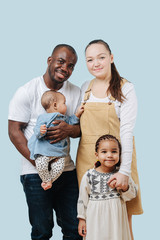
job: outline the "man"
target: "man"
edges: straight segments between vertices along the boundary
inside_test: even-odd
[[[53,218],[53,208],[55,211],[58,225],[62,228],[63,238],[65,240],[78,240],[82,238],[78,235],[77,207],[78,189],[76,174],[74,164],[69,155],[65,159],[65,168],[62,174],[53,184],[52,188],[46,191],[43,190],[41,186],[41,181],[35,167],[35,162],[30,159],[30,153],[26,143],[33,133],[33,129],[35,125],[38,115],[43,113],[45,111],[41,105],[41,97],[44,92],[50,89],[60,92],[66,97],[67,115],[71,115],[75,112],[78,102],[80,94],[80,89],[76,86],[67,81],[74,69],[74,67],[77,61],[77,55],[74,49],[70,45],[62,44],[56,46],[53,51],[47,62],[48,66],[45,74],[32,80],[18,89],[10,103],[9,112],[9,135],[10,139],[22,156],[22,169],[21,180],[26,197],[29,211],[29,219],[32,226],[31,237],[32,240],[49,240],[52,235],[52,229],[54,225]],[[51,144],[67,137],[77,137],[80,133],[79,125],[69,125],[62,121],[55,121],[58,126],[49,128],[47,132],[47,139],[51,139]]]

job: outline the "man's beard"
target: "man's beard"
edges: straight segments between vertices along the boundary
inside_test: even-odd
[[[49,76],[52,81],[58,84],[61,84],[67,80],[66,78],[65,78],[61,80],[56,80],[52,74],[51,73],[50,67],[49,65],[48,72]]]

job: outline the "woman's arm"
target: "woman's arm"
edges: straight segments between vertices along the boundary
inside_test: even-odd
[[[133,149],[133,130],[135,125],[137,113],[137,100],[133,84],[129,83],[127,83],[123,86],[122,90],[123,94],[126,98],[122,104],[121,103],[120,114],[120,136],[121,140],[122,152],[121,163],[119,172],[115,174],[109,179],[108,183],[112,188],[115,187],[118,189],[122,189],[124,192],[128,188],[128,184],[129,176],[131,172],[132,153]],[[116,179],[116,184],[113,185],[114,181],[112,181]]]
[[[126,97],[126,100],[122,103],[120,113],[120,135],[122,150],[122,158],[121,156],[122,161],[121,163],[119,172],[125,175],[129,176],[130,172],[131,173],[132,151],[133,153],[133,131],[135,126],[137,113],[137,100],[133,84],[129,83],[126,83],[122,88],[124,96]]]

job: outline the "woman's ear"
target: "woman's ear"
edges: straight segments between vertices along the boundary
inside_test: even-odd
[[[111,63],[115,62],[114,61],[114,57],[112,53],[111,55]]]

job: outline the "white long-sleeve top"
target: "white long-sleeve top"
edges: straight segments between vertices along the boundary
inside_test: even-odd
[[[123,103],[120,102],[116,100],[114,101],[113,102],[115,106],[116,114],[120,121],[120,136],[122,148],[122,160],[119,172],[128,176],[130,175],[131,171],[132,154],[133,148],[133,132],[136,120],[137,112],[137,98],[135,92],[134,86],[131,82],[127,82],[123,85],[122,90],[122,92],[126,99],[125,99]],[[86,101],[91,102],[106,102],[106,103],[110,101],[109,96],[105,98],[96,98],[91,91],[90,98]],[[87,81],[82,85],[81,90],[81,101],[83,102],[85,92],[88,88],[90,81]]]

